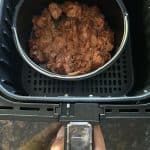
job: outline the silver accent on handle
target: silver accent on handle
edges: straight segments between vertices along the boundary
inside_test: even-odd
[[[67,124],[67,131],[66,148],[68,150],[92,150],[93,144],[93,132],[92,125],[90,123],[86,122],[69,122],[71,123]]]

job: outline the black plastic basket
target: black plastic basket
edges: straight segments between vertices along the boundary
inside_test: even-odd
[[[128,10],[130,18],[131,28],[131,38],[129,38],[125,48],[125,52],[114,65],[103,73],[93,78],[81,81],[61,81],[48,78],[40,74],[31,68],[25,63],[17,52],[13,41],[11,28],[14,9],[16,4],[19,0],[1,0],[0,7],[0,91],[2,96],[14,102],[37,103],[48,103],[69,102],[67,103],[76,102],[91,102],[89,103],[100,102],[106,103],[119,102],[128,103],[133,102],[137,103],[138,102],[150,98],[150,61],[149,59],[150,53],[146,46],[144,38],[145,37],[144,30],[144,26],[142,18],[142,8],[143,4],[141,0],[135,1],[126,0],[124,1]]]

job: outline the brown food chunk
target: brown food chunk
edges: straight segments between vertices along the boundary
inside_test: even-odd
[[[89,7],[86,5],[82,5],[77,2],[65,2],[62,6],[55,3],[50,3],[48,9],[45,8],[40,16],[33,17],[33,29],[32,36],[29,42],[30,51],[30,55],[33,60],[39,63],[46,63],[47,69],[53,72],[61,74],[73,76],[87,73],[98,68],[106,63],[111,57],[110,53],[114,47],[114,34],[107,24],[103,15],[100,11],[96,6]],[[63,13],[63,11],[66,16],[61,17]]]
[[[60,15],[61,17],[62,11],[62,10],[60,6],[55,3],[51,3],[50,5],[49,3],[49,10],[51,14],[54,19],[59,19]]]
[[[74,2],[65,2],[63,9],[63,11],[66,15],[68,17],[81,17],[82,9],[78,2],[72,3]]]

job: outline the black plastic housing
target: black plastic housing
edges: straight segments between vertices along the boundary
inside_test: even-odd
[[[76,82],[53,80],[55,79],[48,79],[40,74],[39,74],[32,69],[23,61],[15,47],[13,39],[11,27],[12,27],[12,21],[14,9],[18,1],[19,0],[2,0],[0,4],[0,71],[0,92],[2,96],[14,102],[39,103],[52,103],[65,102],[72,103],[79,102],[118,103],[124,103],[126,104],[143,102],[146,103],[146,99],[150,98],[150,49],[146,46],[145,33],[145,29],[149,29],[148,24],[143,25],[144,20],[142,14],[143,7],[144,1],[139,0],[135,1],[125,0],[124,2],[128,10],[130,18],[130,31],[131,38],[127,43],[125,52],[113,66],[107,70],[102,74],[93,78],[81,81]],[[148,6],[145,6],[145,9],[148,9]],[[132,65],[132,57],[133,59],[133,68]]]

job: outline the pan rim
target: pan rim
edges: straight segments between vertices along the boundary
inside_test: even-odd
[[[43,68],[37,64],[27,55],[25,51],[22,47],[19,41],[19,37],[18,36],[16,27],[18,14],[22,5],[24,2],[24,0],[20,0],[18,4],[16,5],[15,12],[13,18],[13,23],[12,27],[13,37],[16,47],[19,53],[28,65],[29,65],[34,69],[42,74],[52,78],[63,80],[71,80],[69,81],[76,80],[80,80],[90,78],[96,75],[101,73],[111,66],[119,57],[120,55],[123,51],[126,44],[126,43],[128,36],[129,25],[128,22],[128,14],[126,9],[122,1],[118,0],[116,0],[116,1],[118,5],[121,10],[123,16],[124,24],[124,31],[121,42],[117,51],[111,59],[102,66],[93,71],[90,72],[82,75],[73,76],[63,75],[57,74],[49,71]]]

